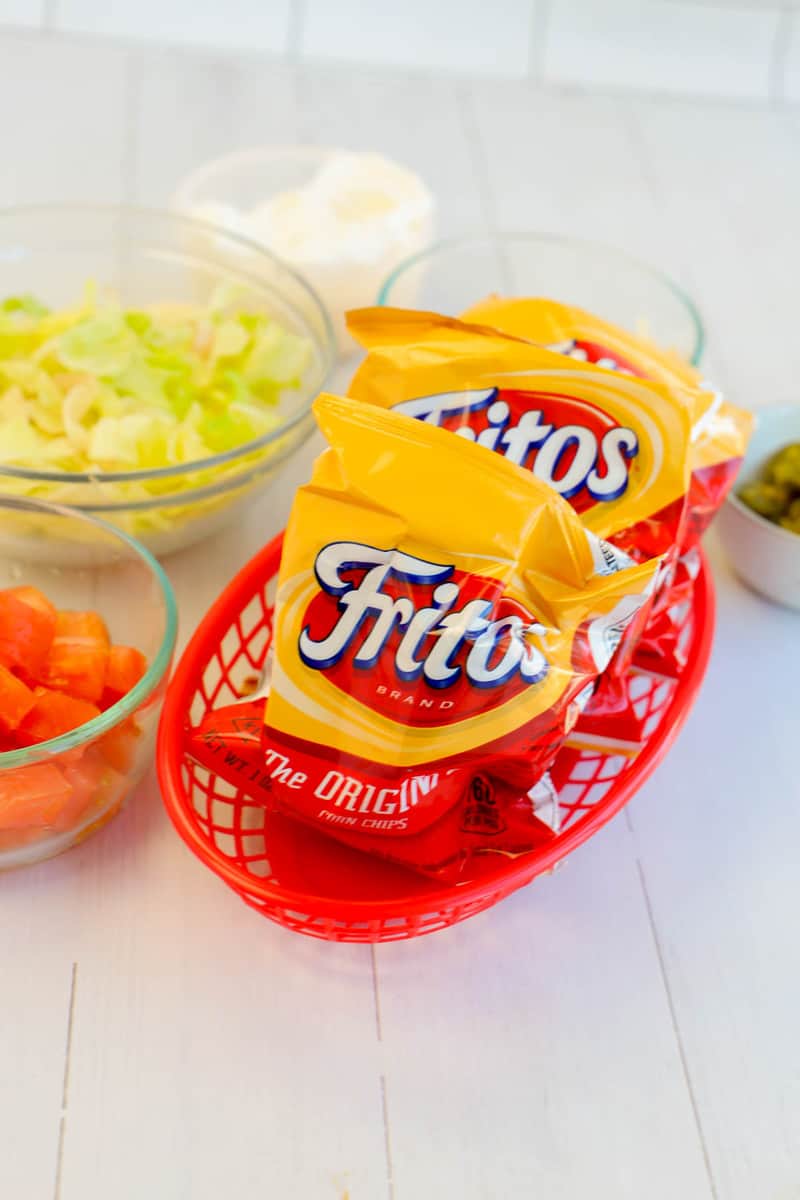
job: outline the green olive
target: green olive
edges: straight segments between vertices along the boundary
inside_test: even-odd
[[[800,515],[794,518],[787,515],[780,518],[779,523],[781,527],[800,536]]]
[[[765,475],[770,482],[783,485],[800,490],[800,443],[794,443],[783,448],[772,457],[767,466]]]
[[[791,491],[787,486],[775,483],[757,481],[746,485],[739,491],[739,497],[743,503],[760,515],[772,520],[778,520],[786,511],[791,500]]]

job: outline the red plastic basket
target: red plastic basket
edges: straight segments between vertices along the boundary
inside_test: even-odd
[[[260,672],[272,635],[273,597],[281,549],[280,536],[258,553],[231,582],[205,617],[185,651],[168,690],[159,730],[158,771],[166,808],[179,833],[196,855],[260,913],[295,931],[330,940],[360,942],[399,940],[442,929],[488,908],[564,859],[619,811],[663,757],[690,710],[706,670],[714,628],[714,591],[706,560],[695,582],[693,603],[686,606],[681,635],[687,654],[687,666],[677,680],[640,672],[630,675],[629,690],[639,717],[645,720],[645,744],[634,758],[594,751],[566,749],[557,768],[562,819],[560,833],[541,850],[513,860],[500,859],[495,873],[468,884],[447,888],[352,850],[293,821],[264,811],[231,785],[193,762],[184,749],[186,730],[212,708],[231,702],[241,694],[244,680]]]

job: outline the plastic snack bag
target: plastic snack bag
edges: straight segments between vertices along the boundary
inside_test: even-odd
[[[636,336],[583,309],[544,298],[509,298],[492,295],[460,313],[461,321],[486,325],[513,336],[538,343],[573,359],[642,378],[649,378],[670,385],[702,387],[701,374],[677,353],[657,345],[644,336]]]
[[[312,479],[297,495],[285,537],[276,604],[275,653],[259,763],[252,762],[252,721],[240,728],[241,764],[226,764],[226,753],[238,754],[220,735],[219,713],[196,733],[197,756],[252,796],[353,846],[447,881],[460,882],[486,869],[484,855],[519,855],[554,835],[535,792],[590,689],[645,600],[660,561],[633,565],[588,531],[552,488],[503,458],[423,422],[344,399],[322,395],[315,404],[316,418],[331,447],[316,462]],[[245,724],[257,711],[238,714]]]
[[[566,497],[587,525],[637,561],[663,554],[665,571],[676,556],[686,526],[692,426],[715,398],[699,389],[696,373],[654,350],[644,365],[661,373],[661,383],[644,380],[641,366],[620,358],[629,338],[619,331],[606,337],[612,348],[606,351],[597,341],[582,343],[577,357],[565,365],[566,333],[575,331],[562,314],[556,327],[547,301],[497,302],[470,311],[486,320],[517,321],[508,333],[488,325],[476,326],[434,314],[388,310],[362,310],[349,314],[350,328],[370,352],[351,383],[350,394],[365,401],[391,407],[475,440],[525,465]],[[629,704],[626,678],[634,649],[649,615],[644,605],[578,724],[601,745],[609,745],[609,727],[619,726],[626,753],[638,749],[640,724]],[[541,337],[562,338],[552,349],[526,343],[517,334],[535,326]]]
[[[348,395],[446,429],[486,447],[531,472],[569,501],[587,528],[640,562],[673,549],[682,528],[689,480],[689,451],[693,413],[698,402],[695,388],[660,384],[583,363],[485,326],[471,325],[436,314],[377,308],[348,313],[350,331],[370,351],[351,382]]]
[[[579,308],[540,298],[505,299],[494,295],[464,311],[462,319],[494,327],[510,335],[540,343],[572,359],[684,389],[693,393],[692,429],[690,453],[691,477],[683,528],[679,536],[679,554],[696,544],[723,502],[733,484],[752,431],[753,415],[725,402],[718,392],[705,383],[697,370],[675,353],[657,346],[645,337],[635,336]]]
[[[474,776],[464,805],[455,805],[432,830],[409,840],[409,851],[422,858],[448,844],[458,846],[461,857],[438,870],[424,872],[464,882],[492,869],[498,853],[518,853],[547,841],[559,831],[561,816],[558,793],[549,773],[545,772],[526,794],[480,775]],[[274,768],[266,762],[262,734],[265,716],[266,699],[233,703],[208,713],[191,733],[191,754],[199,764],[222,776],[242,793],[274,812],[279,811],[272,796]],[[386,855],[408,865],[408,852]],[[478,839],[491,842],[482,853]]]
[[[752,415],[727,403],[703,381],[698,371],[675,354],[657,346],[644,337],[636,337],[581,309],[545,299],[507,299],[491,297],[464,312],[463,319],[482,322],[514,336],[528,338],[574,360],[692,390],[694,397],[690,451],[691,474],[685,511],[675,550],[667,561],[644,626],[631,631],[627,654],[623,653],[605,677],[581,717],[576,734],[586,744],[604,745],[610,730],[615,730],[614,744],[626,751],[635,751],[641,743],[644,729],[628,702],[627,673],[635,651],[639,666],[672,677],[685,666],[685,650],[680,641],[683,607],[689,598],[699,567],[696,546],[733,485],[752,430]]]
[[[584,727],[603,728],[607,713],[621,717],[627,703],[623,675],[633,652],[633,641],[638,642],[638,660],[648,668],[672,676],[685,665],[685,652],[680,643],[682,604],[688,597],[700,566],[695,549],[732,487],[752,433],[753,415],[725,402],[717,391],[705,383],[697,370],[674,353],[660,348],[644,337],[634,336],[581,309],[545,299],[507,299],[491,297],[465,311],[463,319],[483,322],[514,336],[525,337],[579,361],[588,361],[607,369],[692,389],[694,397],[690,451],[691,472],[686,505],[675,549],[665,566],[645,625],[631,633],[629,654],[619,659],[618,669],[600,683],[598,692],[581,720]]]

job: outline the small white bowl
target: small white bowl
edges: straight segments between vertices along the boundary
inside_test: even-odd
[[[771,522],[744,505],[736,494],[743,484],[759,478],[762,469],[772,454],[787,444],[800,442],[800,404],[763,408],[757,413],[757,425],[734,490],[724,504],[716,523],[723,546],[737,574],[751,588],[779,604],[800,610],[800,536]]]

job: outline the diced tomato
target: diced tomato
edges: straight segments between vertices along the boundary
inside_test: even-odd
[[[122,645],[112,645],[109,650],[106,666],[105,683],[102,701],[103,707],[108,707],[110,703],[114,703],[127,694],[143,676],[147,668],[147,660],[140,650]]]
[[[54,828],[60,832],[66,832],[81,823],[89,814],[92,802],[92,795],[85,788],[80,790],[76,788],[61,808],[54,821]]]
[[[65,831],[77,825],[89,814],[98,784],[98,773],[88,754],[86,760],[80,764],[74,764],[64,769],[64,774],[73,791],[71,795],[58,814],[57,823],[59,830]]]
[[[60,611],[57,615],[54,636],[40,675],[41,682],[51,688],[55,688],[92,702],[98,702],[102,696],[110,642],[106,627],[101,617],[93,612]]]
[[[57,765],[49,763],[41,763],[0,772],[0,830],[37,827],[42,828],[53,825],[63,807],[73,794],[73,788]]]
[[[140,730],[131,716],[100,737],[97,742],[97,747],[107,763],[119,772],[127,773],[133,764],[140,736]]]
[[[19,586],[6,590],[11,594],[46,616],[54,628],[57,614],[57,609],[40,589],[32,586]]]
[[[0,591],[0,662],[11,668],[22,668],[27,675],[35,676],[40,671],[51,647],[56,626],[56,610],[38,589],[30,587],[21,587]]]
[[[16,729],[34,706],[36,698],[34,693],[5,666],[0,662],[0,730],[7,734]]]
[[[20,723],[18,735],[27,744],[39,743],[59,736],[86,723],[99,715],[100,709],[94,704],[81,698],[43,687],[37,687],[35,691],[35,700],[32,708]]]
[[[68,829],[95,813],[99,816],[105,815],[110,808],[119,807],[128,789],[128,780],[108,764],[96,748],[91,747],[83,761],[66,769],[64,773],[73,790],[73,796],[59,815],[58,827]]]

